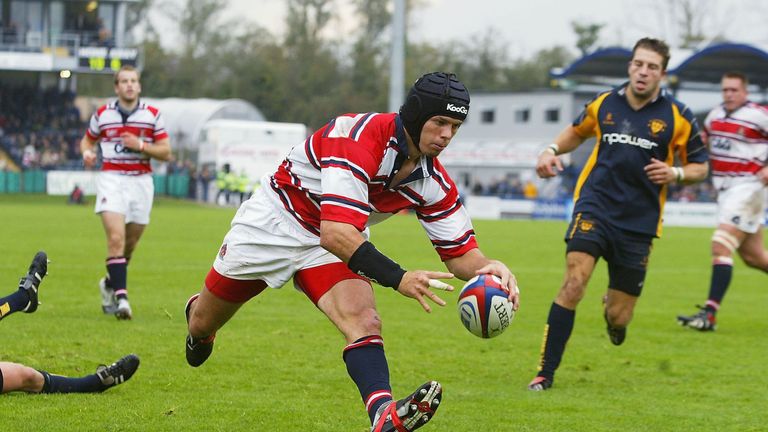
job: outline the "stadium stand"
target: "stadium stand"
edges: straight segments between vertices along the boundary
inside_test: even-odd
[[[30,86],[11,86],[0,84],[0,145],[6,156],[6,169],[13,170],[24,169],[72,169],[80,166],[79,140],[86,125],[80,118],[80,111],[74,104],[74,94],[68,91],[60,91],[54,88],[50,88],[39,91]]]

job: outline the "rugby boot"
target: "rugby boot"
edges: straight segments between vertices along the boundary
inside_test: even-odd
[[[437,381],[430,381],[421,386],[409,396],[398,401],[390,401],[384,404],[378,409],[371,428],[371,432],[411,432],[423,426],[431,420],[440,404],[442,396],[442,387]]]
[[[615,327],[611,325],[607,317],[607,312],[605,308],[607,300],[607,295],[603,297],[604,319],[606,323],[606,329],[610,340],[612,344],[617,346],[622,344],[626,337],[626,327]]]
[[[115,313],[114,311],[115,317],[119,320],[132,320],[132,310],[129,302],[127,298],[121,298],[117,300],[117,307]]]
[[[29,267],[27,274],[20,279],[19,285],[19,289],[25,291],[29,299],[28,305],[24,308],[23,312],[28,313],[32,313],[36,311],[39,305],[38,296],[38,290],[42,279],[46,276],[48,263],[47,254],[43,251],[38,251],[34,257]]]
[[[613,327],[608,321],[607,315],[604,312],[604,318],[606,322],[606,329],[610,340],[612,344],[617,346],[622,344],[626,337],[626,327]]]
[[[118,360],[109,366],[101,365],[97,368],[96,373],[104,386],[103,391],[109,388],[123,383],[131,378],[139,367],[140,361],[139,357],[134,354],[130,354]]]
[[[688,316],[678,315],[677,320],[680,325],[701,331],[716,331],[716,318],[714,313],[704,307],[697,305],[700,310],[698,313]]]
[[[186,359],[189,365],[193,367],[197,367],[203,364],[211,354],[213,349],[213,345],[215,337],[215,333],[205,338],[195,338],[190,334],[187,335],[186,340]],[[189,323],[191,304],[197,300],[200,294],[194,294],[187,302],[185,308],[185,314],[187,323]]]
[[[547,390],[552,387],[553,383],[553,379],[542,376],[536,376],[527,386],[528,390],[535,391],[543,391]]]
[[[102,309],[104,314],[108,314],[112,315],[117,312],[117,300],[112,289],[108,286],[106,277],[104,277],[99,280],[99,288],[101,297]]]

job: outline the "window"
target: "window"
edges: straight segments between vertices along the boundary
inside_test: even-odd
[[[550,108],[545,111],[545,122],[550,123],[555,123],[559,122],[560,113],[560,109],[558,108]]]
[[[520,109],[515,110],[515,122],[518,123],[525,123],[529,122],[530,118],[530,109],[528,108],[524,108]]]
[[[36,32],[42,31],[42,26],[43,22],[42,15],[42,1],[21,1],[15,0],[11,2],[10,9],[10,20],[18,29],[21,34],[25,34],[29,31]]]
[[[489,109],[481,111],[481,123],[486,124],[494,123],[495,121],[495,110],[493,109]]]

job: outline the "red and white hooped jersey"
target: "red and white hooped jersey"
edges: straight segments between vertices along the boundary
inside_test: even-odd
[[[731,113],[727,113],[722,105],[715,108],[706,116],[704,126],[709,139],[711,167],[714,185],[719,189],[730,184],[756,180],[755,174],[765,166],[768,161],[768,109],[752,102],[748,102]]]
[[[460,202],[457,188],[437,158],[421,157],[415,170],[403,181],[392,189],[389,185],[407,157],[408,151],[405,131],[398,114],[360,113],[339,116],[307,138],[303,145],[294,147],[275,173],[269,179],[268,189],[272,191],[269,195],[275,204],[300,226],[314,235],[320,235],[320,220],[349,223],[361,231],[402,210],[413,210],[435,248],[443,260],[460,256],[477,246],[475,235],[468,213]]]
[[[99,141],[102,157],[102,171],[110,171],[128,175],[137,175],[151,173],[150,156],[124,148],[121,136],[123,132],[129,132],[134,134],[150,145],[157,141],[168,137],[163,120],[158,109],[140,101],[135,109],[127,115],[119,109],[117,101],[100,107],[92,116],[86,134],[90,139]]]

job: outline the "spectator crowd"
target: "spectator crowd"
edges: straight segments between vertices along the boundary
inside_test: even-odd
[[[0,147],[22,170],[83,169],[79,143],[87,125],[75,103],[75,96],[72,92],[49,88],[42,91],[33,86],[21,85],[9,85],[0,83]],[[520,173],[507,173],[504,177],[485,182],[476,182],[470,186],[472,195],[496,196],[507,199],[567,199],[572,197],[580,168],[568,164],[555,180],[539,181],[533,174],[521,177]],[[206,167],[199,169],[190,161],[174,161],[160,168],[158,174],[189,175],[188,198],[206,202],[214,200],[217,196],[210,196],[210,190],[215,187],[226,193],[225,203],[239,202],[250,194],[245,192],[252,186],[233,185],[231,181],[224,186],[218,185],[216,167]],[[697,184],[670,187],[669,200],[685,202],[713,202],[716,198],[716,192],[709,181]],[[0,156],[0,170],[9,168],[7,162]]]

